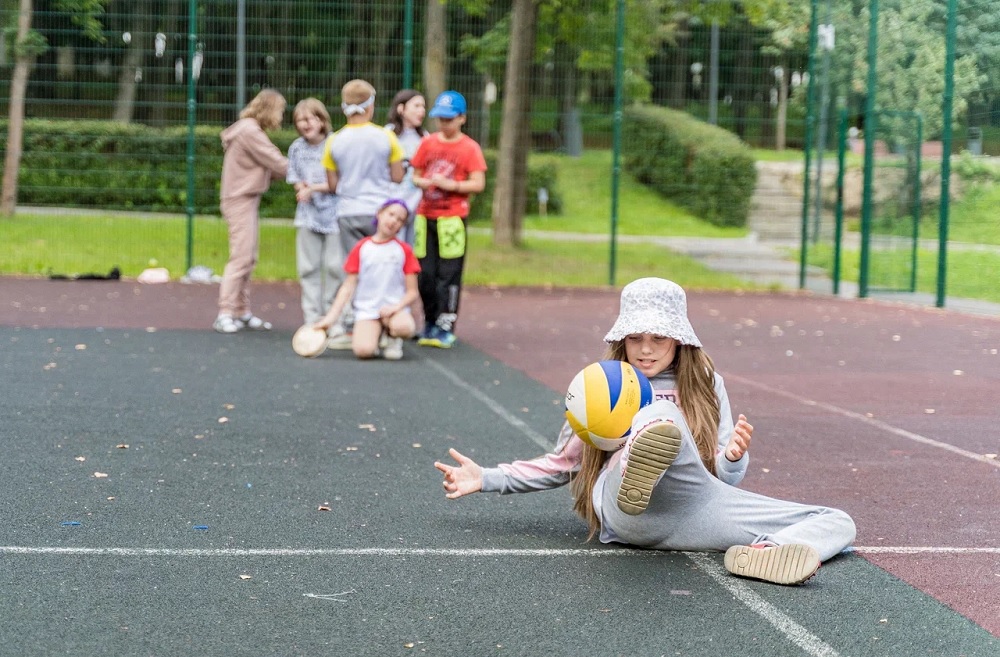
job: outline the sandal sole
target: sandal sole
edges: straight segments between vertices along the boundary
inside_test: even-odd
[[[648,427],[642,430],[631,445],[617,499],[617,504],[620,510],[629,515],[639,515],[647,509],[652,491],[662,475],[674,461],[679,453],[682,441],[681,430],[674,423],[663,422]]]
[[[815,575],[820,565],[820,559],[817,551],[812,547],[801,544],[787,544],[764,549],[747,546],[732,546],[725,552],[724,565],[727,571],[735,575],[783,585],[793,585],[800,584]]]

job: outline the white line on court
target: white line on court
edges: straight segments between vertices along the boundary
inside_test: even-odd
[[[424,359],[424,362],[439,372],[457,386],[463,389],[487,406],[491,410],[512,426],[520,431],[527,437],[547,451],[554,446],[555,438],[547,439],[535,431],[519,418],[513,415],[488,395],[467,382],[450,370],[432,359]]]
[[[0,554],[42,555],[111,556],[142,557],[146,556],[183,557],[309,557],[317,556],[342,557],[440,557],[592,557],[605,558],[639,557],[660,558],[672,553],[668,551],[622,548],[586,549],[501,549],[381,548],[279,548],[242,549],[230,548],[206,549],[114,547],[62,547],[0,546]],[[854,546],[851,551],[869,554],[1000,554],[1000,547],[977,548],[918,546]]]
[[[744,385],[750,386],[769,393],[785,397],[804,405],[819,408],[852,419],[857,420],[885,431],[910,440],[948,451],[973,460],[995,467],[1000,469],[1000,460],[989,458],[984,455],[976,453],[902,429],[859,413],[821,402],[802,397],[792,393],[777,389],[737,375],[726,374],[726,378],[734,380]]]
[[[770,604],[749,588],[740,580],[731,576],[711,557],[704,553],[685,553],[688,557],[704,572],[751,610],[773,626],[793,643],[810,655],[817,657],[837,657],[839,652]]]
[[[559,556],[623,557],[641,555],[659,556],[666,553],[646,550],[628,549],[444,549],[402,548],[332,548],[302,549],[286,548],[264,549],[226,549],[124,548],[40,547],[0,546],[0,554],[102,556],[127,556],[131,557],[154,556],[181,557],[238,557],[261,556],[265,557],[360,556],[390,557],[431,556],[487,557],[506,556],[544,557]]]

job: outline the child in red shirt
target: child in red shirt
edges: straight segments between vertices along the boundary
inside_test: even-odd
[[[455,342],[454,327],[457,316],[466,248],[466,219],[469,213],[469,195],[482,192],[485,187],[486,162],[480,147],[473,139],[462,133],[462,126],[466,120],[466,101],[462,95],[454,91],[445,91],[437,98],[428,115],[437,119],[439,131],[424,138],[411,161],[414,185],[424,190],[415,221],[414,251],[421,265],[418,287],[424,310],[425,326],[419,341],[420,345],[450,348]]]
[[[341,285],[330,309],[314,326],[326,330],[337,322],[348,303],[352,305],[355,320],[352,338],[352,349],[356,357],[366,359],[379,355],[380,344],[383,348],[382,355],[387,360],[401,360],[403,340],[413,336],[416,329],[410,306],[418,298],[417,281],[420,265],[409,246],[396,237],[407,222],[409,211],[404,201],[390,198],[377,210],[375,235],[362,238],[349,253],[344,263],[344,271],[348,275]]]

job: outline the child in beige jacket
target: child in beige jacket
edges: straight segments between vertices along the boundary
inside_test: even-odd
[[[259,247],[259,207],[263,193],[267,190],[272,179],[285,179],[289,162],[270,140],[264,131],[280,128],[286,104],[284,97],[276,91],[265,88],[241,111],[239,120],[220,133],[224,152],[220,193],[220,210],[229,230],[229,258],[224,270],[219,293],[219,313],[213,325],[217,332],[231,334],[245,329],[258,330],[270,330],[271,324],[252,314],[249,305],[249,282],[258,259]]]

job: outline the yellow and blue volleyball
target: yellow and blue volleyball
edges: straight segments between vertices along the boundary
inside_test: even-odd
[[[565,415],[570,426],[580,439],[592,446],[605,451],[614,451],[624,446],[631,429],[632,419],[636,412],[653,401],[653,392],[650,380],[626,362],[615,360],[595,362],[581,370],[572,381],[565,396]]]

